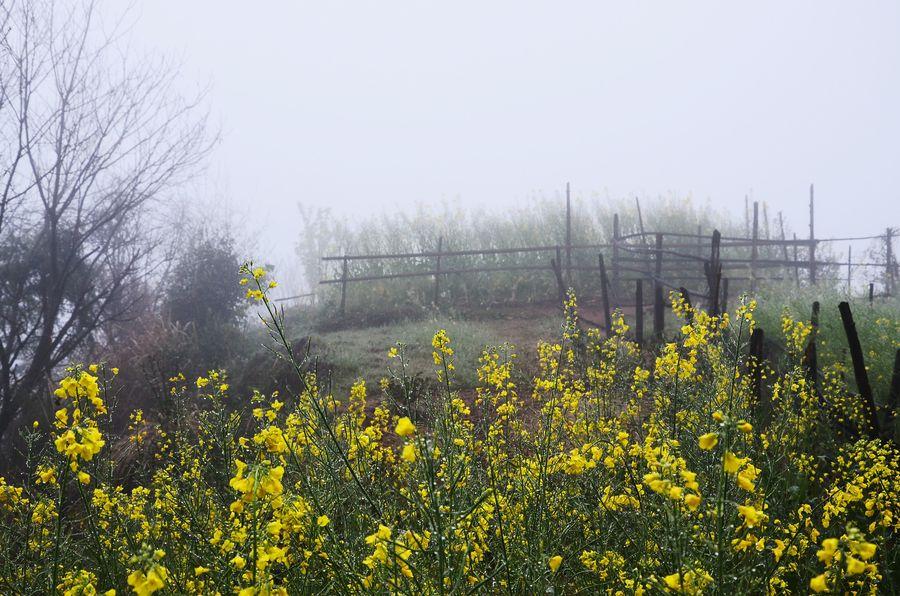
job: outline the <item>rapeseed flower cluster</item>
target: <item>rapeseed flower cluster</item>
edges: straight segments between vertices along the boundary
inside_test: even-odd
[[[29,431],[28,478],[0,481],[0,593],[278,595],[300,593],[367,594],[540,593],[677,594],[730,593],[890,593],[899,590],[894,542],[900,526],[900,456],[894,443],[869,437],[859,399],[831,369],[816,384],[808,377],[800,359],[811,334],[805,324],[784,320],[785,362],[765,365],[765,401],[756,400],[747,348],[756,303],[744,300],[735,313],[712,316],[675,299],[672,307],[683,323],[657,350],[638,347],[618,313],[609,337],[579,324],[576,296],[569,294],[560,338],[538,345],[535,369],[525,373],[512,345],[487,348],[479,359],[475,391],[460,389],[452,338],[442,329],[432,338],[433,383],[414,378],[402,343],[389,349],[385,362],[389,375],[373,383],[357,380],[346,395],[334,395],[293,349],[281,314],[267,297],[273,284],[265,270],[248,264],[241,271],[248,298],[258,304],[275,350],[296,371],[296,383],[268,394],[253,392],[242,411],[230,407],[227,373],[213,370],[196,379],[173,375],[166,394],[184,418],[174,425],[134,411],[127,419],[128,439],[114,437],[109,402],[116,375],[107,365],[71,369],[53,394],[58,401],[48,438],[40,425]],[[122,454],[138,448],[150,453],[144,466],[131,465]]]

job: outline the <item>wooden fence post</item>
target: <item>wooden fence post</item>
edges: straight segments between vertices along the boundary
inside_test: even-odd
[[[566,259],[566,278],[569,285],[572,285],[572,237],[571,214],[570,185],[567,181],[566,188],[566,235],[565,239]]]
[[[859,392],[865,403],[870,427],[869,434],[871,438],[877,438],[880,434],[880,426],[878,421],[876,408],[864,361],[863,353],[848,301],[844,301],[839,304],[839,308],[845,332],[847,337],[857,385]]]
[[[810,235],[809,242],[809,268],[810,282],[812,285],[816,285],[817,281],[815,255],[816,249],[816,242],[814,232],[814,185],[810,183],[810,190],[809,211],[810,215],[809,224],[809,231]]]
[[[440,288],[441,266],[441,257],[443,241],[442,234],[438,240],[435,275],[434,296],[433,304],[438,307],[440,300]]]
[[[851,279],[852,256],[852,245],[848,245],[848,250],[847,273],[847,291],[849,295],[851,291],[852,277]]]
[[[661,282],[662,278],[663,245],[663,233],[655,233],[655,277],[657,283]]]
[[[896,439],[895,418],[895,412],[898,405],[898,399],[900,399],[900,348],[895,352],[895,358],[891,383],[887,400],[885,404],[886,411],[885,432],[889,438]]]
[[[653,332],[658,341],[663,338],[664,330],[664,305],[663,288],[661,284],[657,282],[654,287],[654,319]]]
[[[794,240],[793,249],[794,273],[795,282],[798,288],[800,286],[799,269],[799,260],[798,250],[797,237],[796,233],[793,233],[793,242]]]
[[[643,344],[644,326],[643,297],[643,288],[642,279],[637,279],[635,289],[635,300],[636,304],[635,309],[635,334],[636,342],[640,348]]]
[[[602,253],[598,255],[601,283],[601,293],[604,311],[604,319],[607,331],[607,337],[611,337],[612,333],[612,324],[610,308],[608,282],[604,260]]]
[[[342,318],[345,314],[346,294],[347,286],[348,264],[348,260],[345,254],[342,263],[341,289],[340,310],[340,315]]]
[[[714,229],[712,234],[710,259],[704,263],[704,267],[708,285],[709,305],[710,314],[716,316],[719,312],[719,291],[721,279],[720,247],[721,235],[719,231]]]
[[[874,298],[874,283],[869,282],[869,287],[868,296],[869,306],[871,307],[873,306]]]
[[[780,233],[780,239],[782,243],[782,247],[783,259],[785,263],[785,268],[783,274],[786,278],[788,275],[788,270],[787,265],[789,262],[789,258],[784,228],[783,219],[783,215],[781,211],[779,211],[778,214]]]
[[[889,227],[886,230],[885,238],[886,244],[886,276],[885,281],[886,293],[889,297],[893,295],[894,285],[894,280],[893,251],[892,247],[893,233],[893,229]]]
[[[619,249],[620,235],[619,216],[616,212],[613,217],[613,236],[612,259],[612,291],[614,296],[620,296],[620,274]]]
[[[751,242],[750,287],[751,293],[756,290],[757,265],[758,253],[759,225],[758,202],[754,200],[753,207],[752,232]]]

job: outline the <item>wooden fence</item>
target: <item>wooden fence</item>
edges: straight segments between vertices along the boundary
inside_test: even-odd
[[[620,234],[618,214],[613,216],[612,243],[580,244],[573,242],[571,202],[567,185],[564,243],[557,245],[486,249],[444,250],[443,237],[439,238],[436,250],[393,254],[350,254],[322,257],[323,262],[340,264],[339,276],[321,280],[320,285],[340,285],[340,313],[344,314],[349,284],[404,278],[433,277],[433,304],[440,304],[442,276],[461,274],[515,272],[531,272],[554,275],[560,296],[572,283],[574,271],[595,272],[600,275],[605,310],[630,304],[642,311],[643,281],[652,284],[656,303],[666,289],[682,291],[695,300],[704,300],[714,312],[727,308],[729,286],[735,291],[734,283],[746,284],[752,291],[761,281],[790,280],[799,285],[802,271],[808,283],[816,285],[823,272],[847,268],[848,283],[855,267],[884,269],[884,294],[893,295],[898,274],[892,244],[897,231],[889,227],[881,235],[841,238],[814,238],[814,193],[811,185],[809,208],[809,239],[784,238],[783,221],[780,239],[760,238],[759,205],[754,202],[750,237],[727,237],[714,230],[711,235],[644,230],[639,202],[637,206],[639,232]],[[848,249],[848,261],[817,260],[817,248],[822,244],[878,239],[885,243],[885,262],[853,262]],[[376,275],[351,276],[349,272],[351,263],[356,261],[407,260],[432,259],[431,269],[396,272]],[[534,254],[534,264],[497,266],[446,267],[446,259],[453,257]],[[599,254],[598,266],[573,265],[573,254],[586,252]],[[626,286],[634,284],[635,301],[625,300]],[[767,257],[761,256],[761,248],[774,247]],[[608,271],[604,258],[604,252],[609,256]],[[780,253],[779,258],[772,258],[771,252]],[[871,284],[868,292],[872,296],[874,289]],[[729,256],[734,251],[742,254]]]

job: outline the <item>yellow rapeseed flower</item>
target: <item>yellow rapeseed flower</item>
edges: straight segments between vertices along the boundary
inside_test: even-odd
[[[701,449],[706,450],[711,450],[717,445],[718,441],[718,436],[715,432],[711,432],[703,435],[699,437],[699,445]]]
[[[402,437],[406,437],[410,436],[416,432],[416,427],[411,421],[409,417],[401,417],[398,421],[395,430],[396,434]]]

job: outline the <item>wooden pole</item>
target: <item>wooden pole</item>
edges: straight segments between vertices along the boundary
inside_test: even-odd
[[[782,245],[783,259],[786,265],[784,272],[784,276],[788,275],[787,263],[789,262],[788,250],[787,247],[784,227],[783,216],[782,212],[778,211],[778,216],[780,232],[780,239],[783,243]]]
[[[566,246],[566,278],[570,286],[572,283],[572,232],[571,211],[570,188],[570,184],[566,183],[566,236],[565,240]]]
[[[814,230],[814,185],[810,183],[810,188],[809,211],[810,215],[809,224],[809,232],[810,236],[809,241],[809,269],[810,283],[816,286],[817,280],[815,259],[816,245]]]
[[[869,286],[868,297],[870,307],[872,307],[874,302],[874,283],[869,282]]]
[[[896,439],[896,429],[894,428],[895,420],[895,414],[898,404],[898,399],[900,399],[900,348],[895,353],[895,358],[891,383],[887,400],[885,404],[886,411],[885,430],[887,438]]]
[[[663,243],[663,233],[656,233],[655,236],[655,282],[660,283],[662,279]]]
[[[824,405],[824,397],[822,394],[819,379],[817,352],[817,347],[816,343],[819,323],[820,302],[813,301],[810,321],[812,329],[809,342],[804,353],[803,363],[807,371],[807,377],[812,386],[815,393],[818,398],[820,405]]]
[[[892,296],[894,289],[894,278],[893,255],[892,242],[893,238],[893,229],[889,227],[886,230],[885,240],[886,242],[886,270],[885,287],[887,296]]]
[[[617,213],[613,217],[613,236],[612,259],[612,291],[614,296],[619,296],[620,279],[619,246],[620,236],[619,217]]]
[[[753,207],[752,232],[751,244],[750,285],[751,292],[756,291],[756,276],[757,278],[756,263],[758,256],[759,224],[758,202],[754,200]]]
[[[850,307],[848,302],[844,301],[839,304],[839,308],[845,332],[847,337],[857,385],[859,392],[865,403],[869,425],[869,433],[871,438],[877,438],[880,434],[880,427],[873,395],[869,381],[862,350]]]
[[[348,260],[345,255],[342,261],[341,289],[340,310],[340,315],[342,318],[345,314],[348,269]]]
[[[714,229],[711,240],[711,247],[710,260],[705,263],[710,307],[709,305],[710,314],[715,315],[719,314],[719,300],[721,276],[720,249],[721,235],[718,230]]]
[[[663,338],[664,330],[664,307],[663,288],[661,283],[657,282],[654,285],[654,315],[653,332],[658,341]]]
[[[442,236],[439,236],[437,248],[435,275],[434,294],[433,305],[438,306],[440,302],[441,255],[442,249]]]
[[[635,289],[635,339],[638,346],[642,346],[643,342],[644,328],[643,293],[643,285],[641,279],[637,279]]]
[[[638,197],[635,197],[636,207],[639,225],[640,232],[642,240],[642,244],[646,247],[647,243],[645,230],[642,215],[641,209]]]
[[[798,259],[800,258],[797,252],[797,235],[798,234],[794,233],[794,279],[797,283],[797,287],[800,288],[800,267]]]
[[[604,320],[607,332],[607,337],[611,337],[612,333],[612,322],[611,318],[609,294],[608,282],[604,260],[602,253],[598,255],[601,281],[601,293],[604,311]]]
[[[852,245],[848,245],[848,250],[847,273],[847,292],[849,296],[851,289],[851,281],[852,275],[851,271],[852,263]]]

